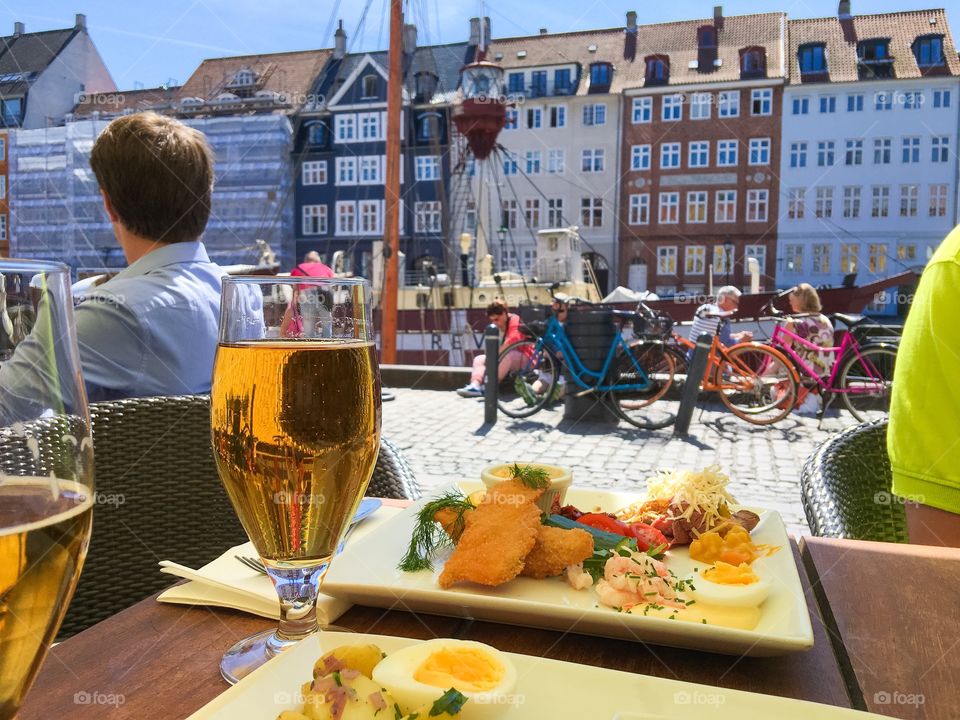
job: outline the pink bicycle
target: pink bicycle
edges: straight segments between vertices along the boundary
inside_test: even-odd
[[[867,318],[836,314],[831,318],[846,325],[839,346],[825,348],[810,342],[783,326],[786,315],[774,306],[775,297],[766,307],[764,313],[778,321],[769,343],[786,355],[793,363],[801,378],[801,384],[809,390],[818,389],[821,397],[818,417],[822,417],[823,413],[839,395],[849,412],[859,421],[865,422],[884,418],[888,415],[897,349],[894,339],[865,340],[862,346],[851,331],[871,321]],[[834,360],[829,376],[822,375],[798,352],[797,348],[814,352],[831,354]],[[801,318],[806,315],[791,315],[790,318]]]

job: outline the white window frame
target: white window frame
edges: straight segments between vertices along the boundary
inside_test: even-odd
[[[712,114],[713,94],[704,92],[692,93],[691,99],[689,117],[691,121],[711,120]]]
[[[632,124],[647,124],[652,122],[653,106],[653,97],[646,96],[633,98],[632,102],[631,113]]]
[[[567,106],[564,104],[550,106],[550,110],[549,127],[554,129],[565,128],[566,124]],[[556,119],[556,124],[554,124],[554,119]]]
[[[890,207],[891,189],[889,185],[873,185],[871,188],[871,217],[876,218],[888,218]]]
[[[439,156],[435,155],[417,155],[415,158],[415,179],[419,182],[423,182],[439,180],[441,173]]]
[[[384,200],[371,200],[367,199],[358,201],[357,215],[358,225],[358,235],[379,235],[383,233],[384,217]],[[366,227],[368,217],[372,216],[373,220],[372,226]]]
[[[735,139],[717,140],[717,167],[737,167],[739,160],[739,141]],[[725,153],[727,157],[725,163],[722,159],[721,153]]]
[[[815,216],[818,218],[832,218],[833,214],[834,186],[820,186],[816,188],[815,207]]]
[[[657,251],[657,275],[662,276],[677,276],[677,246],[658,246]]]
[[[946,217],[949,209],[949,184],[932,184],[930,187],[930,201],[928,209],[928,217]]]
[[[648,225],[650,222],[650,193],[639,193],[629,195],[628,220],[628,225]]]
[[[527,175],[541,174],[543,165],[542,158],[542,150],[527,150],[525,158],[525,170]]]
[[[921,162],[921,138],[918,136],[904,136],[901,140],[901,162],[904,164],[917,164]]]
[[[710,141],[691,141],[688,145],[688,167],[693,168],[706,168],[710,166]],[[693,162],[696,158],[698,162]]]
[[[919,185],[915,183],[907,183],[900,185],[900,206],[899,217],[919,217]]]
[[[844,165],[850,167],[863,166],[863,153],[864,147],[863,138],[854,138],[845,140],[845,148]]]
[[[805,188],[790,188],[788,191],[788,207],[787,218],[793,220],[802,220],[805,216]]]
[[[301,185],[308,186],[323,185],[327,183],[327,160],[315,160],[313,161],[303,161],[301,168]]]
[[[442,205],[441,201],[436,200],[434,201],[419,201],[414,203],[414,210],[415,220],[414,225],[416,234],[437,234],[442,232]]]
[[[732,118],[739,117],[740,113],[740,90],[731,90],[729,91],[720,91],[718,98],[718,117],[723,118]]]
[[[602,198],[596,197],[581,197],[581,219],[584,227],[597,228],[602,227],[604,217],[602,202]],[[584,209],[588,212],[587,220],[584,222]],[[599,220],[596,219],[597,212],[599,212]]]
[[[565,171],[565,149],[561,148],[557,149],[549,149],[547,172],[550,174],[563,174]]]
[[[749,138],[748,166],[765,166],[770,164],[771,158],[771,138]],[[757,156],[757,161],[754,161],[755,152]]]
[[[671,95],[663,95],[661,101],[661,120],[664,122],[671,122],[682,121],[683,117],[683,95],[677,94]]]
[[[302,206],[301,214],[302,228],[302,236],[311,236],[324,235],[328,234],[328,209],[326,204],[308,204]],[[311,228],[308,232],[308,226],[316,225],[316,229]]]
[[[686,222],[689,224],[704,224],[708,223],[709,192],[698,189],[697,191],[688,191],[686,195]]]
[[[938,164],[941,163],[946,163],[950,161],[950,136],[942,135],[944,136],[931,136],[931,162]]]
[[[749,273],[749,259],[754,258],[757,260],[761,277],[766,274],[766,266],[767,246],[762,244],[750,244],[745,246],[744,251],[744,270],[745,274]]]
[[[737,214],[737,203],[738,191],[734,189],[725,189],[715,191],[715,223],[732,223],[736,222]]]
[[[541,129],[543,126],[543,114],[542,107],[530,107],[526,109],[525,117],[527,129]]]
[[[660,169],[673,169],[682,167],[682,144],[678,142],[672,143],[663,143],[661,146]],[[666,163],[669,158],[671,163]]]
[[[547,219],[549,227],[561,227],[564,223],[564,201],[561,196],[556,198],[548,198],[547,203]]]
[[[383,156],[358,156],[357,161],[357,185],[376,185],[383,184]]]
[[[642,171],[651,169],[652,148],[651,144],[631,145],[631,170],[636,171]]]
[[[773,90],[770,88],[756,88],[751,91],[751,116],[771,116],[773,113]],[[758,100],[761,104],[760,112],[754,112],[755,104]]]
[[[344,237],[355,236],[357,233],[358,222],[356,201],[337,201],[335,207],[335,235],[339,237]],[[347,227],[345,220],[348,216],[351,220],[350,227]],[[343,212],[349,209],[349,213]]]
[[[680,223],[680,192],[671,191],[660,193],[658,201],[658,224],[665,225],[675,225]],[[675,219],[670,219],[671,214]]]
[[[349,143],[356,142],[357,137],[356,128],[356,114],[342,113],[335,116],[334,125],[335,125],[334,138],[334,143]]]
[[[336,169],[335,182],[335,186],[353,186],[358,184],[357,163],[357,156],[349,156],[347,157],[339,157],[335,159],[335,171]]]
[[[790,168],[794,169],[805,168],[807,165],[808,143],[804,141],[790,143],[789,164]]]
[[[747,201],[746,222],[767,222],[769,217],[769,190],[765,189],[752,189],[747,191]]]
[[[835,141],[830,140],[828,141],[818,141],[817,150],[817,167],[833,167],[836,163],[836,145]]]
[[[383,140],[383,133],[381,112],[369,112],[367,113],[358,113],[357,118],[358,134],[359,140],[363,142],[378,141]]]
[[[861,216],[862,208],[862,190],[861,186],[844,186],[842,197],[842,211],[841,216],[845,219],[857,219]]]
[[[603,148],[588,148],[582,150],[581,159],[581,171],[585,173],[601,173],[605,171],[605,152]]]
[[[704,275],[706,271],[706,246],[702,245],[692,245],[684,247],[684,275]]]
[[[811,253],[812,263],[811,270],[812,274],[829,274],[832,260],[832,246],[828,243],[814,243],[811,248]]]

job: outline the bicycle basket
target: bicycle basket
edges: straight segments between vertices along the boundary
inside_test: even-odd
[[[543,335],[546,331],[550,310],[549,306],[535,305],[522,305],[517,308],[517,313],[520,318],[521,323],[520,330],[529,337],[538,337]]]
[[[655,318],[637,317],[633,322],[633,330],[636,337],[641,338],[659,339],[668,337],[671,333],[674,325],[672,318],[658,314]]]

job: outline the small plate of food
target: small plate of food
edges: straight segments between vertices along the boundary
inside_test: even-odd
[[[732,690],[504,652],[483,643],[443,638],[421,641],[413,639],[351,633],[321,632],[304,640],[261,667],[196,712],[188,720],[538,720],[545,718],[589,718],[593,720],[683,720],[702,715],[713,720],[741,720],[745,717],[774,717],[784,720],[852,720],[879,716],[841,708],[784,698]]]
[[[547,472],[530,465],[513,465],[513,476],[500,482],[454,484],[416,503],[345,551],[325,579],[323,592],[361,604],[458,616],[732,654],[769,656],[810,649],[814,636],[799,574],[782,519],[775,511],[740,507],[727,490],[729,478],[716,467],[662,472],[649,479],[647,496],[571,487],[558,494],[548,512],[537,504],[552,482]]]

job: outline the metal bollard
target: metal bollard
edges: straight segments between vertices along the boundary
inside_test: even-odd
[[[500,338],[499,329],[496,325],[491,323],[486,328],[484,334],[484,349],[486,361],[485,396],[485,424],[496,424],[498,411],[497,404],[499,380],[498,365]]]
[[[688,366],[687,380],[684,385],[674,427],[674,437],[687,435],[693,412],[696,405],[702,380],[707,368],[707,363],[713,340],[711,334],[703,333],[696,339],[696,346]]]

